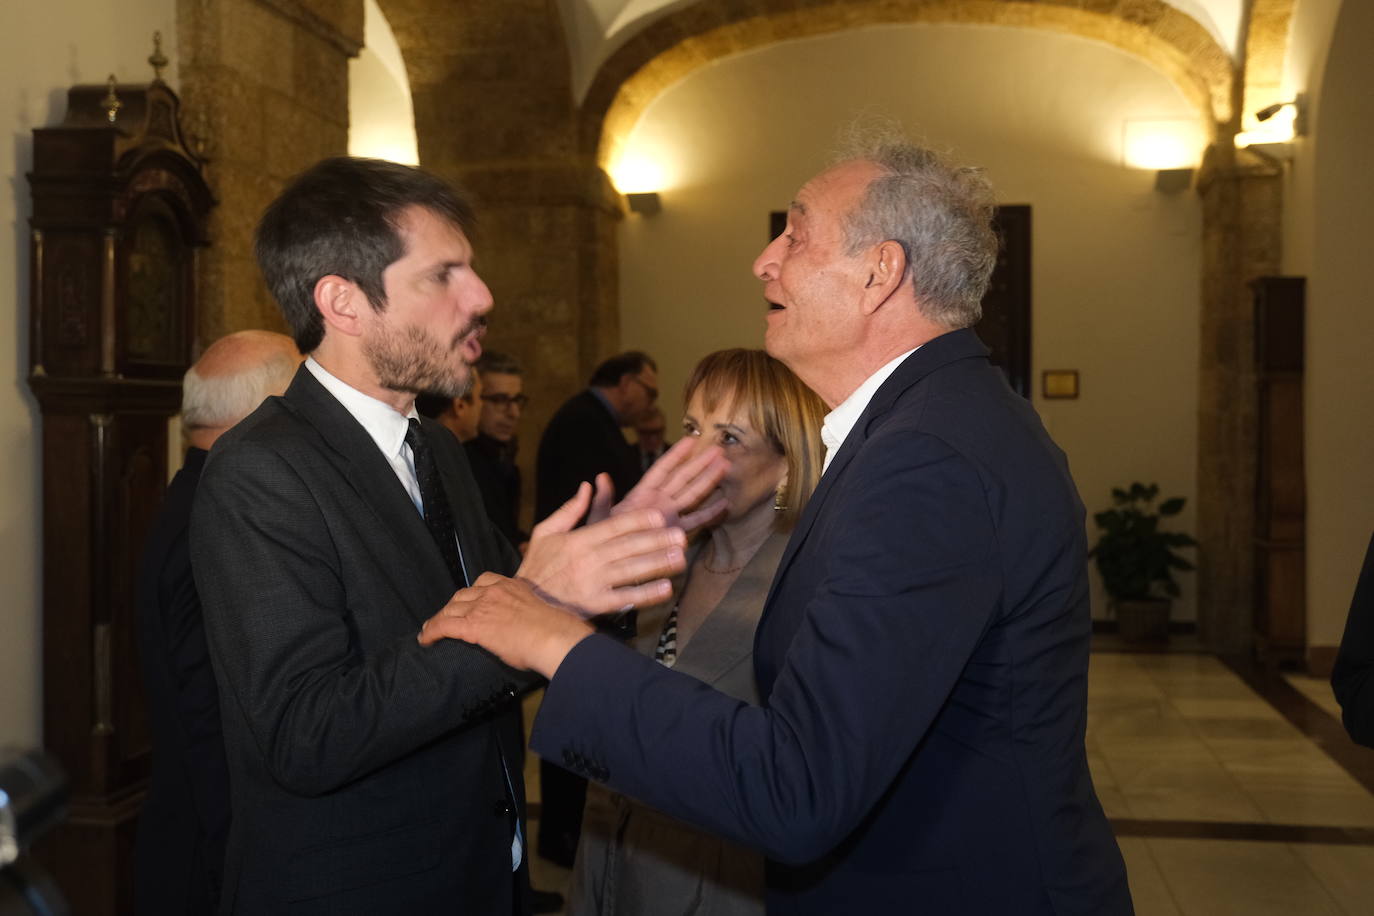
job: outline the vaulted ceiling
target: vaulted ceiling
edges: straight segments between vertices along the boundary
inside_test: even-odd
[[[585,91],[599,65],[616,49],[657,19],[669,13],[692,5],[695,0],[558,0],[563,16],[571,54],[573,88],[579,99]],[[1163,0],[1191,17],[1215,39],[1218,45],[1234,57],[1238,46],[1243,0]]]

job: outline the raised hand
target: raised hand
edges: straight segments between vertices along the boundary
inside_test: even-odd
[[[686,536],[680,528],[666,526],[664,512],[651,508],[616,513],[606,519],[572,531],[573,526],[586,513],[591,500],[591,486],[583,482],[575,496],[533,529],[531,540],[517,575],[557,602],[586,617],[664,601],[671,593],[671,586],[666,577],[684,569]]]
[[[594,630],[587,623],[549,603],[527,582],[485,572],[471,587],[458,591],[447,605],[425,623],[419,636],[421,644],[428,645],[444,638],[455,638],[482,646],[511,667],[535,671],[550,679],[570,650]]]
[[[662,513],[668,525],[678,527],[689,533],[715,520],[725,511],[726,501],[721,497],[702,504],[730,468],[718,445],[698,451],[699,441],[683,438],[676,443],[647,470],[639,482],[610,512],[612,516],[644,509],[653,509]],[[594,510],[610,503],[609,480],[605,481],[605,490],[599,478]]]

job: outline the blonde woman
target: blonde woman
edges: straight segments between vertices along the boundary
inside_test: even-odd
[[[687,569],[669,604],[641,611],[637,649],[746,702],[758,703],[751,655],[755,626],[791,528],[819,480],[823,457],[820,428],[826,409],[821,400],[779,362],[760,350],[731,349],[711,353],[696,366],[684,390],[683,436],[721,446],[732,467],[717,489],[727,506],[724,516],[691,547]],[[623,914],[627,916],[763,916],[763,863],[761,855],[700,831],[593,784],[589,790],[568,908],[569,916]]]

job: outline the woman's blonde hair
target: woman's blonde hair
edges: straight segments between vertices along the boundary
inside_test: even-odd
[[[824,455],[820,432],[826,409],[824,403],[783,364],[763,351],[736,348],[713,352],[702,359],[693,370],[684,388],[684,404],[699,394],[706,410],[743,408],[751,424],[787,462],[787,481],[776,523],[779,530],[791,529],[819,481]]]

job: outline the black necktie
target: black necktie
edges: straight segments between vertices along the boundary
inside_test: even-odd
[[[405,440],[412,450],[416,475],[422,502],[425,522],[444,560],[452,575],[455,587],[463,587],[467,585],[457,543],[456,530],[442,483],[433,454],[417,419],[411,417]]]

